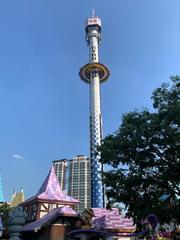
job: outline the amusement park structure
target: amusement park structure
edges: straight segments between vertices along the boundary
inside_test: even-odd
[[[99,62],[99,56],[98,49],[101,42],[101,19],[95,16],[93,11],[92,17],[88,18],[85,27],[86,38],[87,44],[89,48],[89,63],[82,67],[79,74],[81,79],[85,82],[89,84],[90,92],[90,147],[91,169],[91,206],[95,208],[103,208],[103,198],[102,175],[102,166],[100,162],[99,163],[100,157],[100,152],[98,152],[97,147],[101,145],[102,135],[102,118],[101,113],[100,90],[100,84],[108,79],[110,74],[108,68],[104,65]]]

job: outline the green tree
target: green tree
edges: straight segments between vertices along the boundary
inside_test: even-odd
[[[1,205],[0,208],[0,214],[2,218],[3,225],[6,229],[8,220],[8,215],[11,209],[9,205],[6,203],[5,203]]]
[[[122,117],[122,122],[118,130],[113,134],[106,137],[100,147],[102,163],[107,164],[111,166],[111,170],[104,173],[104,182],[106,186],[107,196],[110,201],[119,202],[124,204],[127,211],[127,215],[132,217],[136,223],[150,213],[155,213],[159,218],[161,223],[173,221],[180,222],[179,198],[180,194],[180,76],[171,76],[172,85],[165,83],[154,91],[152,96],[154,112],[150,112],[146,109],[133,111],[126,114]]]

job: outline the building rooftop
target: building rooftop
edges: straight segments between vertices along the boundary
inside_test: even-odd
[[[55,173],[54,167],[52,166],[47,177],[46,178],[38,192],[34,197],[30,198],[23,203],[23,205],[26,203],[31,201],[35,199],[51,201],[60,202],[64,202],[69,203],[72,205],[79,203],[79,200],[67,195],[60,187],[57,177]]]
[[[80,235],[82,234],[83,235],[87,237],[87,239],[90,237],[95,237],[92,239],[95,239],[99,237],[110,237],[114,239],[118,238],[126,239],[130,239],[131,236],[134,237],[139,235],[143,233],[134,233],[135,229],[132,219],[130,219],[121,215],[118,208],[113,208],[110,210],[108,210],[104,208],[91,208],[88,212],[86,209],[86,214],[88,214],[92,217],[93,215],[92,222],[92,226],[88,225],[88,227],[84,227],[83,229],[79,229],[69,232],[68,235],[69,239],[74,239]],[[87,220],[86,216],[84,216],[86,220]]]
[[[29,223],[25,225],[22,231],[24,232],[29,231],[35,231],[35,232],[39,230],[44,226],[46,226],[50,224],[50,223],[56,219],[61,216],[66,217],[75,217],[80,218],[83,222],[84,220],[82,218],[76,211],[69,207],[65,206],[63,207],[54,209],[50,212],[41,218],[35,221],[36,222]]]
[[[61,162],[66,162],[68,160],[66,159],[57,159],[52,161],[54,162],[52,163]]]
[[[94,228],[103,229],[117,229],[124,232],[131,232],[135,230],[135,227],[132,219],[125,217],[120,214],[119,213],[119,209],[117,208],[113,208],[110,210],[108,210],[104,208],[92,208],[94,215],[94,216],[92,219],[92,223]]]

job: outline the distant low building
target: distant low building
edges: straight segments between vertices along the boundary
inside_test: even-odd
[[[17,192],[14,190],[11,201],[10,202],[9,206],[11,207],[15,207],[22,203],[23,201],[24,203],[25,198],[24,197],[24,193],[23,189],[19,192]]]

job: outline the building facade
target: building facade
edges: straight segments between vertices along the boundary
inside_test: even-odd
[[[90,159],[83,155],[79,155],[70,160],[69,161],[69,167],[68,186],[68,195],[69,195],[79,200],[81,202],[77,205],[76,209],[79,211],[83,211],[85,207],[86,208],[90,208],[91,206],[91,168]]]
[[[58,180],[61,188],[63,190],[67,189],[66,188],[66,183],[67,167],[67,159],[62,159],[58,160],[54,160],[53,162],[53,166]]]
[[[71,159],[65,159],[57,160],[53,161],[53,165],[55,170],[56,175],[60,184],[61,189],[65,191],[70,196],[75,198],[79,200],[81,202],[76,206],[76,210],[81,211],[83,211],[85,207],[86,208],[90,208],[91,206],[91,168],[90,159],[87,157],[83,155],[79,155]]]

